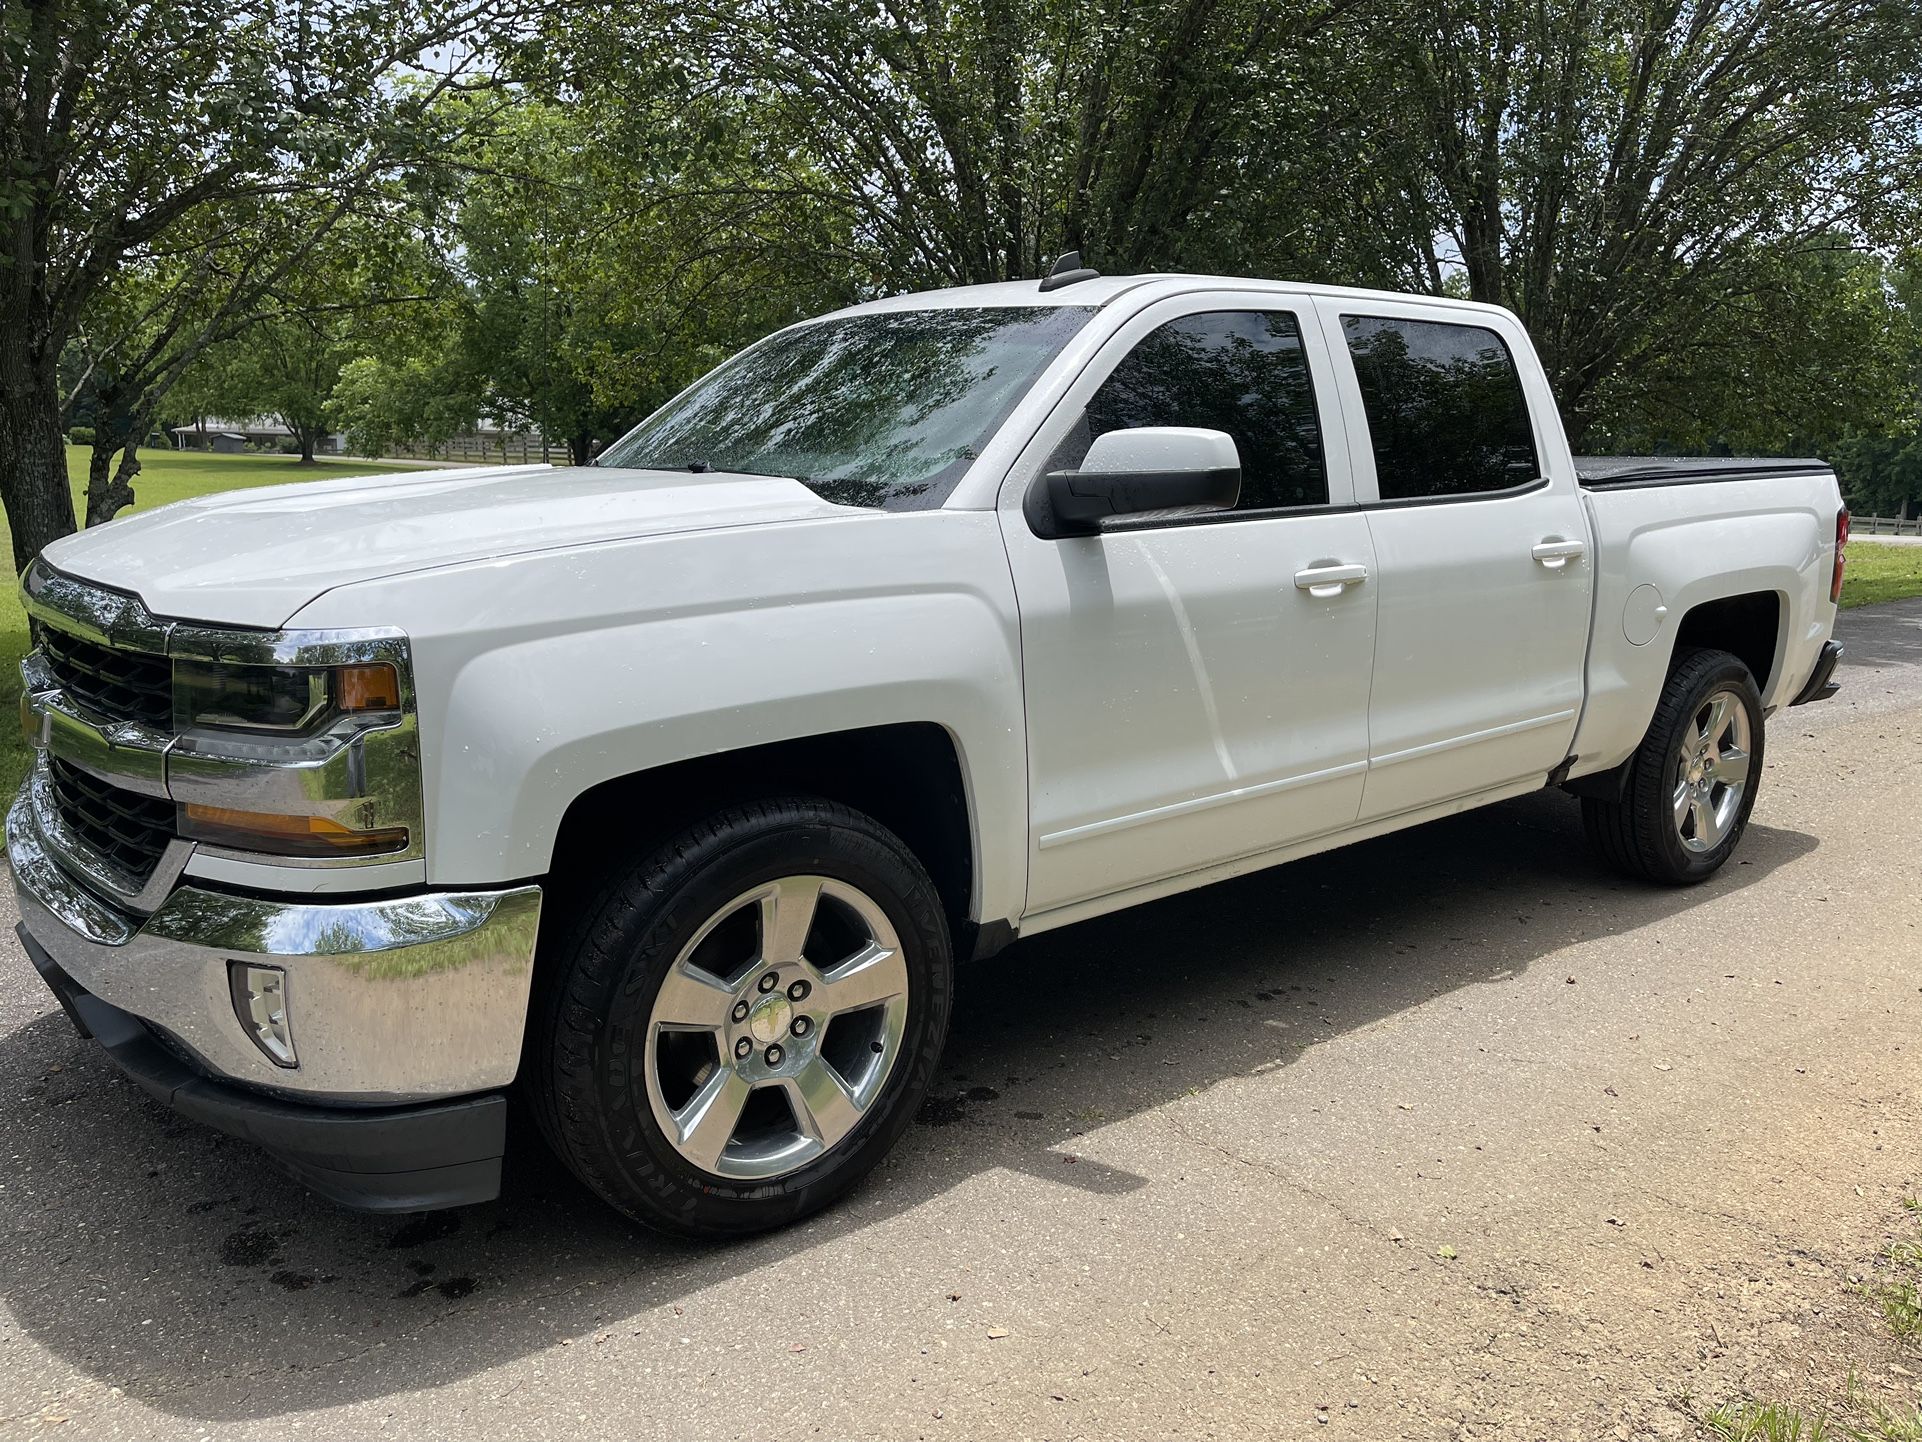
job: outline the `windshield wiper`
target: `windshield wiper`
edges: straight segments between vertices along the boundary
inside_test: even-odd
[[[696,475],[722,473],[777,479],[798,480],[805,485],[808,479],[788,472],[767,472],[750,470],[725,464],[717,466],[712,461],[704,459],[681,461],[643,459],[621,461],[617,468],[623,469],[684,472]]]

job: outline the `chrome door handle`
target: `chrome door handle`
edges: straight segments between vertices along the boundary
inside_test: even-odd
[[[1367,579],[1368,571],[1365,566],[1357,564],[1331,564],[1312,567],[1297,572],[1294,577],[1294,585],[1317,599],[1325,599],[1339,596],[1348,586],[1359,584]]]
[[[1531,552],[1533,558],[1550,570],[1558,570],[1566,566],[1569,560],[1583,556],[1586,550],[1585,543],[1579,540],[1567,540],[1550,537],[1535,545]]]

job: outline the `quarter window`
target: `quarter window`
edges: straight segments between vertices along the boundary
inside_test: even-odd
[[[1513,358],[1501,337],[1491,329],[1457,324],[1345,315],[1343,321],[1369,427],[1381,499],[1388,500],[1452,496],[1504,490],[1536,480],[1540,472],[1526,400]]]
[[[1223,311],[1197,314],[1170,321],[1143,338],[1107,378],[1089,404],[1081,450],[1098,435],[1117,429],[1150,426],[1181,426],[1223,430],[1235,440],[1243,471],[1238,511],[1326,504],[1328,491],[1321,433],[1310,374],[1296,317],[1284,312]]]

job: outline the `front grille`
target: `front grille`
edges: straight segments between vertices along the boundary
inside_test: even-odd
[[[35,624],[36,637],[48,665],[63,691],[93,714],[111,721],[134,721],[164,732],[172,730],[173,714],[171,663],[164,657],[141,652],[111,649],[50,626]]]
[[[118,788],[56,758],[48,758],[55,807],[62,822],[77,837],[139,884],[144,884],[151,875],[174,832],[175,810],[173,803]]]

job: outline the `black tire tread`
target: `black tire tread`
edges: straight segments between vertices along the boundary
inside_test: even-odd
[[[1581,807],[1585,833],[1603,863],[1626,876],[1659,884],[1686,885],[1705,880],[1717,867],[1678,874],[1666,861],[1665,830],[1672,822],[1666,793],[1671,736],[1691,716],[1700,687],[1710,676],[1734,666],[1754,686],[1746,665],[1730,652],[1711,648],[1688,648],[1675,655],[1650,725],[1628,768],[1626,781],[1619,799],[1584,797]],[[1750,804],[1760,780],[1762,722],[1758,708],[1755,718],[1755,768],[1750,780]],[[1746,825],[1745,815],[1735,837]]]
[[[701,1226],[653,1209],[638,1209],[612,1168],[593,1097],[597,1030],[630,963],[617,941],[671,911],[679,894],[702,871],[724,861],[732,850],[759,841],[776,827],[837,828],[885,848],[912,870],[917,882],[904,899],[917,914],[917,921],[946,937],[947,925],[934,884],[907,845],[873,818],[839,803],[797,794],[733,803],[693,823],[634,863],[616,867],[544,950],[538,965],[530,1005],[525,1090],[537,1128],[559,1159],[611,1207],[648,1226],[693,1237],[735,1236],[739,1228]]]

